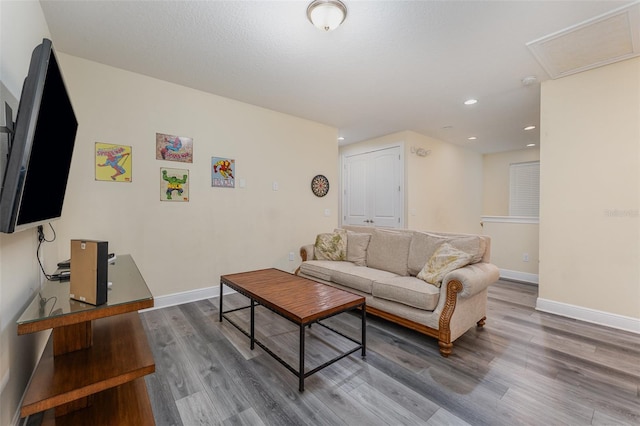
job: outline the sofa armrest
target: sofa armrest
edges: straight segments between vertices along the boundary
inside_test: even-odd
[[[314,258],[314,244],[308,244],[310,245],[305,245],[300,248],[300,254],[302,261],[313,260]]]
[[[459,281],[462,285],[462,289],[458,295],[461,298],[467,298],[482,291],[499,279],[499,270],[496,265],[489,263],[482,262],[463,267],[455,270],[447,274],[443,280],[442,287],[446,288],[449,281]]]

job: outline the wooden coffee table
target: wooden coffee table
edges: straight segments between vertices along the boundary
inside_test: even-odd
[[[342,290],[276,269],[265,269],[221,276],[220,283],[220,308],[219,321],[225,319],[250,338],[250,346],[253,351],[255,343],[299,378],[299,391],[304,391],[304,379],[331,364],[359,350],[363,359],[366,355],[366,325],[365,298]],[[255,338],[255,328],[254,313],[256,305],[261,305],[299,326],[300,341],[299,346],[299,366],[297,370]],[[316,323],[332,331],[357,344],[356,347],[340,354],[334,358],[305,373],[305,327]],[[322,320],[344,312],[360,308],[362,323],[361,340],[358,341],[320,322]],[[226,311],[223,310],[223,288],[224,284],[250,299],[250,305]],[[246,331],[226,315],[242,309],[250,309],[250,332]]]

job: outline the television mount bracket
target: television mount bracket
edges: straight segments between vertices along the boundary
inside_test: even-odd
[[[12,142],[15,131],[15,123],[13,120],[13,112],[9,104],[5,102],[5,126],[0,126],[0,133],[4,133],[8,134],[8,151],[11,151]]]

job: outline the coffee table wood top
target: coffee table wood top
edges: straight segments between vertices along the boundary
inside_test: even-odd
[[[266,269],[225,275],[221,276],[221,282],[237,291],[299,324],[306,324],[349,309],[364,303],[364,297],[277,269]]]

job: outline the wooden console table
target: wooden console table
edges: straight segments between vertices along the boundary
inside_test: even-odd
[[[48,282],[24,312],[18,321],[17,331],[19,335],[52,329],[52,333],[26,392],[21,409],[21,418],[46,410],[42,424],[53,425],[78,424],[107,425],[123,424],[154,425],[154,418],[143,376],[155,372],[155,365],[145,332],[137,311],[154,306],[153,298],[131,255],[119,255],[114,263],[109,265],[108,278],[112,285],[108,291],[107,303],[98,307],[69,299],[69,282]]]

